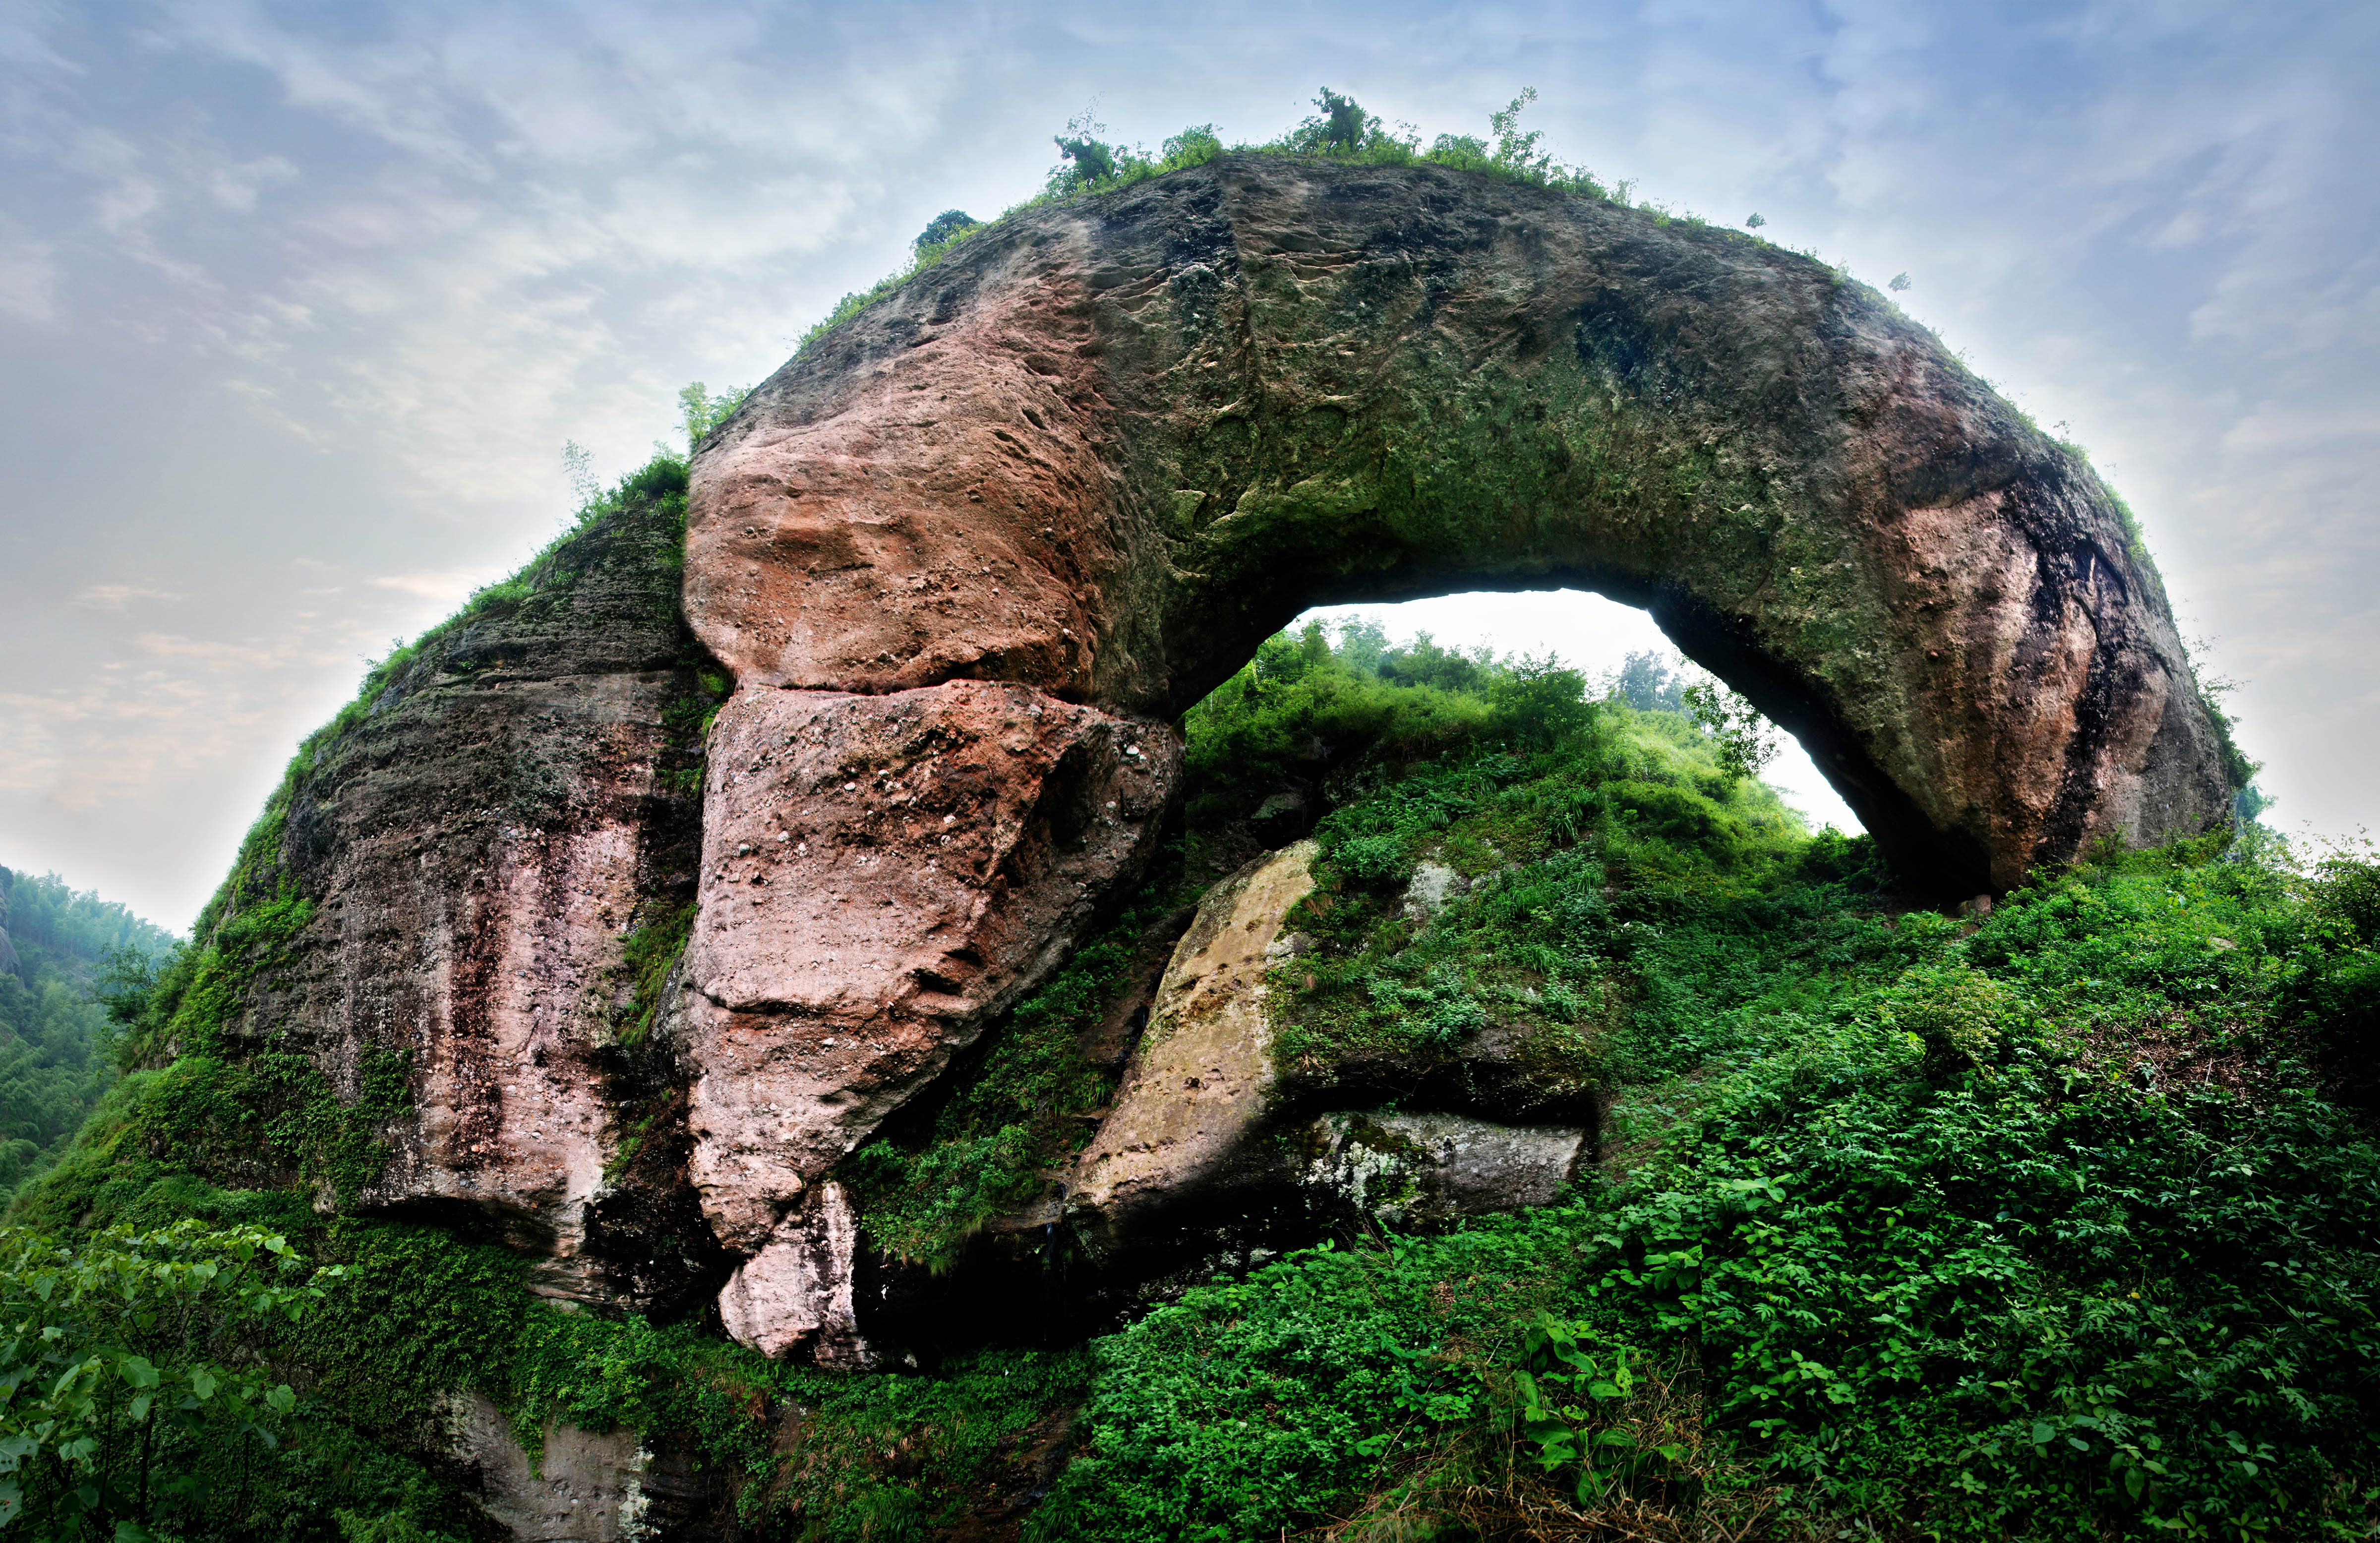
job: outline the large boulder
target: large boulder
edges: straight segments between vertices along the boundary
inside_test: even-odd
[[[1112,1108],[1077,1163],[1066,1199],[1076,1227],[1099,1252],[1111,1254],[1165,1221],[1185,1194],[1212,1195],[1247,1186],[1251,1136],[1262,1126],[1277,1084],[1267,1009],[1267,973],[1281,950],[1284,916],[1312,887],[1313,842],[1303,842],[1248,865],[1208,892],[1188,931],[1178,942],[1151,1007],[1148,1028],[1124,1074]]]
[[[1175,949],[1152,1002],[1148,1027],[1123,1076],[1112,1107],[1067,1179],[1064,1209],[1075,1232],[1109,1268],[1134,1276],[1192,1269],[1377,1221],[1410,1227],[1551,1201],[1593,1151],[1592,1122],[1514,1124],[1535,1097],[1481,1100],[1481,1087],[1502,1090],[1524,1079],[1511,1039],[1481,1035],[1457,1075],[1402,1084],[1402,1108],[1331,1107],[1336,1094],[1359,1093],[1377,1078],[1377,1067],[1344,1076],[1283,1072],[1273,1042],[1271,989],[1277,972],[1293,968],[1304,940],[1285,924],[1312,887],[1316,844],[1309,840],[1257,859],[1209,890]]]
[[[697,456],[686,588],[692,625],[746,687],[895,691],[970,676],[1023,682],[1062,698],[1171,718],[1243,662],[1261,638],[1307,605],[1487,588],[1579,586],[1648,607],[1678,643],[1798,735],[1915,886],[1954,897],[2007,887],[2107,833],[2154,843],[2227,819],[2231,791],[2218,730],[2192,677],[2161,585],[2117,502],[2081,457],[2040,431],[1881,296],[1823,264],[1734,232],[1469,173],[1233,154],[1118,192],[1002,221],[820,341],[769,379]]]
[[[739,692],[712,726],[699,913],[687,957],[694,1177],[714,1232],[739,1254],[761,1250],[809,1185],[934,1076],[1004,1008],[1055,969],[1107,894],[1136,874],[1155,843],[1178,775],[1180,745],[1169,728],[1063,701],[1025,686],[966,681],[881,696],[766,689]]]

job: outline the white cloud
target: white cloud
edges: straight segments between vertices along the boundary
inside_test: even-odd
[[[490,581],[489,576],[469,570],[452,569],[429,572],[418,572],[375,577],[366,580],[370,586],[434,601],[452,602],[467,598],[473,589]]]
[[[131,585],[93,585],[75,595],[75,603],[88,608],[119,614],[126,612],[135,601],[172,601],[185,598],[174,592]]]
[[[196,176],[218,205],[236,213],[253,213],[262,188],[296,179],[299,169],[287,159],[276,154],[237,163],[217,164],[201,170]]]
[[[60,292],[63,272],[52,242],[0,236],[0,315],[30,325],[48,328],[61,320]]]

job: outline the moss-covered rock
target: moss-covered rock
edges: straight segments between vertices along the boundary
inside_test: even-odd
[[[1914,884],[1949,896],[2006,888],[2109,832],[2145,844],[2228,820],[2231,791],[2220,728],[2194,685],[2158,578],[2089,465],[2034,426],[1881,296],[1822,263],[1742,235],[1579,195],[1433,166],[1353,166],[1275,156],[1228,155],[1101,197],[1037,209],[983,233],[820,339],[760,387],[696,456],[686,592],[694,627],[744,683],[876,692],[985,675],[1127,710],[1180,712],[1306,605],[1476,589],[1580,586],[1648,607],[1679,643],[1801,738]]]

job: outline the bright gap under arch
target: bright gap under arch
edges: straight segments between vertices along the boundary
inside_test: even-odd
[[[1331,627],[1342,620],[1361,616],[1378,620],[1392,638],[1402,640],[1427,630],[1442,645],[1465,647],[1487,642],[1499,655],[1551,651],[1592,677],[1619,667],[1627,652],[1652,650],[1683,660],[1683,655],[1646,611],[1585,589],[1560,589],[1458,592],[1398,602],[1339,604],[1312,608],[1291,624],[1293,631],[1316,619]],[[1859,833],[1864,827],[1792,734],[1779,730],[1779,754],[1761,776],[1806,819],[1813,833],[1829,825],[1846,833]]]

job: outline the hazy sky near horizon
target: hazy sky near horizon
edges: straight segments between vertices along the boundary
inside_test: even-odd
[[[2142,518],[2188,634],[2204,638],[2283,827],[2342,832],[2380,818],[2380,6],[2332,4],[1497,4],[758,6],[216,0],[0,4],[0,865],[51,869],[178,929],[211,892],[298,738],[351,694],[363,664],[539,548],[572,502],[557,452],[575,438],[612,478],[672,432],[677,387],[759,380],[838,298],[899,265],[911,236],[945,207],[990,216],[1040,185],[1057,128],[1094,102],[1111,138],[1152,145],[1186,124],[1213,121],[1227,140],[1269,138],[1299,119],[1325,83],[1425,132],[1484,132],[1487,114],[1528,84],[1550,149],[1649,200],[1812,249],[1876,285],[1906,271],[1905,306],[2038,419],[2085,443]],[[1512,606],[1434,611],[1441,637],[1519,646]]]

